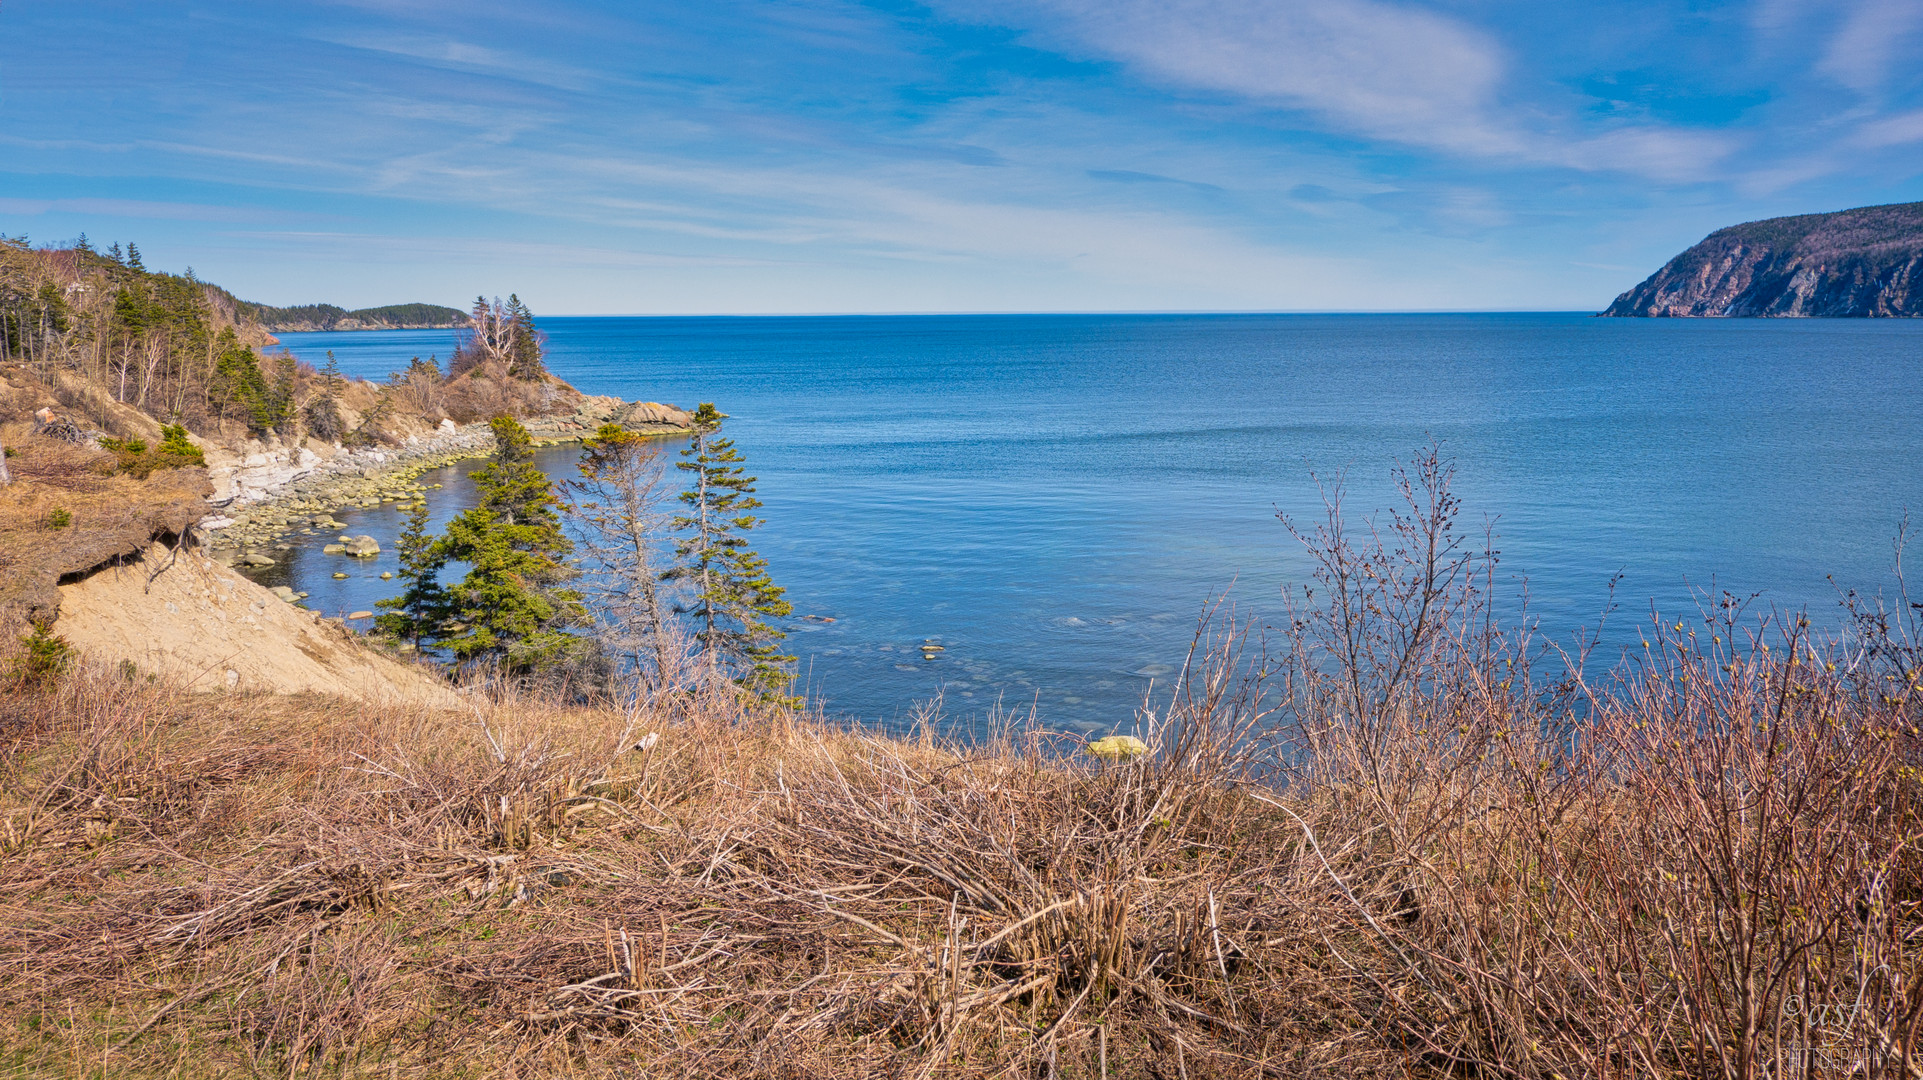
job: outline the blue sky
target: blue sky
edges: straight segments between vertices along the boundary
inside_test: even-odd
[[[406,0],[325,3],[6,0],[0,21],[0,231],[41,241],[138,241],[150,267],[194,270],[252,300],[360,305],[517,292],[541,313],[1145,310],[1596,309],[1715,227],[1755,218],[1923,198],[1923,0],[1715,3],[1314,0],[936,0],[932,3],[715,0],[684,4]]]

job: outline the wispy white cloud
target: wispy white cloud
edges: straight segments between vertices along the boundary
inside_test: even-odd
[[[1675,180],[1699,179],[1735,147],[1733,138],[1705,131],[1646,125],[1583,133],[1573,118],[1510,106],[1505,96],[1511,66],[1504,47],[1492,34],[1461,20],[1418,7],[1373,0],[1048,0],[1017,8],[994,0],[953,0],[959,13],[1025,27],[1050,45],[1121,60],[1154,81],[1307,112],[1340,134],[1513,163],[1628,172]]]
[[[113,218],[238,223],[284,221],[307,215],[249,207],[142,200],[82,197],[51,199],[0,198],[0,214],[28,217],[54,213],[87,215]]]
[[[373,254],[385,258],[484,260],[508,265],[662,269],[708,267],[750,267],[779,265],[781,260],[708,254],[683,254],[588,245],[534,242],[487,237],[457,236],[404,237],[388,234],[324,231],[250,230],[222,233],[230,242],[267,245],[332,257],[364,258]]]
[[[313,39],[340,46],[430,63],[436,66],[506,78],[571,91],[587,90],[610,81],[604,72],[449,37],[386,33],[316,33]]]
[[[1840,26],[1830,40],[1815,69],[1863,95],[1872,95],[1882,89],[1894,66],[1905,61],[1914,66],[1917,31],[1923,28],[1923,0],[1860,0],[1842,17]]]
[[[1913,110],[1866,122],[1859,126],[1850,142],[1867,148],[1881,148],[1923,142],[1923,110]]]
[[[524,297],[556,282],[542,310],[726,310],[1146,307],[1564,306],[1599,280],[1744,217],[1887,200],[1914,174],[1923,122],[1911,63],[1923,0],[1756,0],[1755,9],[1632,0],[1596,16],[1494,0],[930,0],[936,9],[848,0],[592,0],[339,0],[272,10],[234,0],[201,0],[193,24],[133,5],[86,36],[69,34],[55,5],[23,8],[20,36],[49,44],[9,62],[0,211],[47,233],[90,228],[89,216],[148,217],[136,239],[179,237],[175,262],[241,267],[294,297],[316,265],[371,303],[380,287],[414,294],[413,276],[527,275]],[[208,230],[165,222],[222,221],[227,201],[285,208],[287,223],[221,238],[224,264],[194,252]],[[1598,303],[1634,279],[1595,286]]]

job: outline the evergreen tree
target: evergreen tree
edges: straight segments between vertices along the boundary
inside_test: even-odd
[[[344,421],[339,411],[338,396],[344,384],[335,355],[330,349],[326,354],[327,362],[320,372],[321,381],[320,392],[304,409],[304,423],[310,433],[326,441],[340,441],[346,433]]]
[[[326,350],[326,363],[320,372],[323,379],[324,392],[330,397],[336,397],[344,386],[344,380],[340,371],[338,362],[332,350]]]
[[[564,630],[587,617],[578,593],[560,587],[578,572],[561,560],[573,549],[561,527],[552,483],[532,462],[531,441],[524,427],[510,417],[500,416],[491,422],[498,446],[490,464],[472,475],[480,495],[477,505],[452,520],[438,549],[443,558],[469,563],[471,569],[463,580],[447,589],[449,605],[463,628],[440,641],[461,661],[494,661],[510,672],[525,673],[557,663],[582,643]]]
[[[399,579],[405,583],[405,590],[400,596],[377,601],[375,606],[384,610],[375,620],[376,628],[381,632],[411,643],[418,649],[423,639],[434,637],[448,613],[448,597],[437,578],[447,558],[442,546],[427,530],[428,514],[425,500],[417,500],[410,511],[406,526],[398,537]]]
[[[533,381],[545,378],[547,373],[543,361],[541,339],[534,325],[532,313],[518,300],[518,296],[511,293],[506,310],[506,350],[509,374],[516,378]]]
[[[271,424],[285,436],[298,435],[298,411],[297,404],[298,382],[298,362],[291,352],[284,350],[274,359],[274,377],[269,396],[269,408],[273,418]]]
[[[765,561],[750,549],[743,534],[763,523],[749,512],[763,505],[753,497],[756,478],[744,475],[743,459],[730,440],[716,437],[725,417],[710,403],[701,403],[694,417],[694,432],[676,467],[692,474],[690,487],[678,498],[691,509],[673,520],[674,530],[690,533],[677,543],[676,554],[682,564],[664,573],[664,579],[687,581],[694,593],[691,603],[676,609],[695,618],[698,643],[712,667],[731,670],[737,684],[767,696],[779,696],[793,680],[787,666],[795,657],[781,654],[777,643],[787,636],[767,621],[787,616],[793,609],[768,574]]]
[[[251,348],[241,344],[231,326],[223,329],[215,342],[216,360],[210,388],[217,407],[222,413],[236,407],[252,433],[263,434],[280,421],[279,404],[261,371],[258,358]]]
[[[145,272],[145,267],[138,249],[136,245],[130,241],[127,245],[126,265],[131,269],[138,272]]]

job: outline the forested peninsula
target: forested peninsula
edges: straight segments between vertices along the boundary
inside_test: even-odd
[[[1923,202],[1768,219],[1720,229],[1680,254],[1638,286],[1620,295],[1602,316],[1679,317],[1902,317],[1923,315]]]
[[[454,308],[424,303],[411,303],[351,310],[325,303],[290,307],[278,307],[242,301],[236,303],[237,312],[273,332],[287,332],[462,328],[471,325],[470,314]]]

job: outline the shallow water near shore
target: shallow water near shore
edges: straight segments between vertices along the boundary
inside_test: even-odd
[[[964,726],[998,700],[1071,731],[1125,730],[1145,688],[1179,665],[1204,603],[1226,588],[1242,614],[1278,616],[1283,583],[1305,581],[1309,565],[1274,513],[1312,519],[1321,509],[1312,475],[1347,474],[1353,511],[1390,505],[1389,467],[1435,436],[1456,463],[1467,531],[1494,522],[1509,609],[1524,590],[1548,637],[1595,624],[1621,571],[1610,641],[1626,646],[1653,603],[1672,616],[1695,611],[1695,589],[1730,589],[1835,624],[1837,589],[1889,587],[1892,539],[1905,508],[1923,510],[1923,323],[1905,320],[1606,320],[1571,314],[1512,315],[982,316],[542,319],[553,370],[586,392],[722,408],[766,505],[755,540],[801,617],[789,626],[803,676],[832,713],[892,724],[939,691],[948,715]],[[260,579],[310,592],[309,605],[332,615],[366,608],[386,594],[400,512],[389,507],[337,512],[349,532],[375,534],[386,550],[376,561],[322,555],[315,535]],[[380,379],[413,356],[452,351],[446,330],[281,335],[297,356],[319,364],[331,348],[347,373]],[[467,504],[470,464],[423,475],[437,523]],[[550,476],[570,475],[576,448],[539,451]],[[945,649],[927,662],[916,647],[933,639]]]

